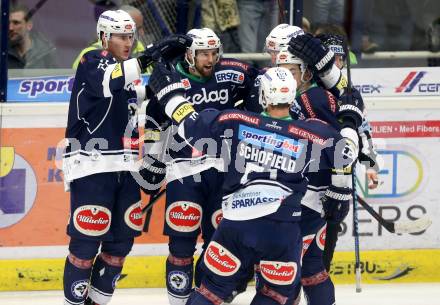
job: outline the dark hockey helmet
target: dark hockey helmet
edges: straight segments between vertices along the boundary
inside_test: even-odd
[[[334,34],[320,34],[315,37],[317,38],[327,47],[331,50],[332,50],[335,55],[342,55],[344,61],[346,57],[345,50],[345,39],[343,36]]]

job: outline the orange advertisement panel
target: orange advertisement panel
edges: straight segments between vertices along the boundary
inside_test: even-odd
[[[66,234],[66,226],[69,214],[69,193],[64,192],[64,187],[62,171],[56,165],[57,146],[61,143],[64,136],[64,128],[6,128],[1,130],[0,181],[0,247],[31,246],[56,246],[68,244],[68,238]],[[164,206],[164,197],[154,207],[148,233],[136,239],[136,243],[167,243],[167,238],[162,235]],[[147,196],[143,196],[143,203],[147,202]]]

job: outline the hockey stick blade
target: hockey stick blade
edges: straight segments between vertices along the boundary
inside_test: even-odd
[[[427,217],[422,217],[418,219],[414,220],[405,220],[393,222],[385,219],[372,208],[365,200],[358,196],[358,201],[364,208],[368,212],[388,231],[392,233],[400,234],[407,233],[413,233],[420,232],[427,229],[431,225],[432,221]]]
[[[424,216],[415,220],[399,221],[395,222],[394,225],[394,229],[396,234],[411,233],[415,233],[423,231],[427,229],[432,223],[431,219],[427,218],[429,217]]]

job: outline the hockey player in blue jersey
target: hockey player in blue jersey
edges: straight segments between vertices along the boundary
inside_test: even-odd
[[[367,118],[364,103],[361,94],[354,86],[352,89],[352,99],[358,103],[363,113],[363,117],[362,124],[358,127],[359,145],[359,162],[366,167],[366,177],[368,181],[368,189],[376,189],[378,185],[378,174],[379,168],[377,160],[377,154],[373,145],[372,138],[371,128]],[[335,65],[341,70],[344,68],[346,59],[347,57],[345,53],[345,38],[342,36],[334,34],[320,34],[317,37],[322,43],[325,46],[335,54]],[[327,225],[326,240],[323,256],[324,264],[327,271],[329,271],[334,252],[341,227],[340,223],[330,223]],[[348,98],[347,96],[343,96],[344,100]]]
[[[142,214],[140,206],[140,187],[131,174],[139,172],[137,163],[139,147],[137,120],[137,104],[145,99],[145,86],[138,85],[141,72],[163,51],[161,56],[185,49],[187,41],[183,37],[183,43],[172,39],[163,45],[153,46],[138,58],[129,58],[136,31],[132,18],[123,10],[103,12],[98,19],[97,34],[103,49],[87,52],[81,59],[75,77],[69,107],[67,127],[65,135],[68,142],[63,159],[63,169],[66,186],[70,187],[70,217],[66,232],[70,237],[69,250],[64,269],[64,304],[107,304],[111,298],[118,280],[126,257],[132,248],[134,237],[140,235],[142,227]]]
[[[207,272],[200,287],[193,292],[187,304],[220,304],[245,277],[249,269],[259,263],[262,274],[262,284],[251,304],[291,304],[299,294],[300,260],[302,241],[298,224],[301,214],[300,201],[306,190],[308,172],[323,169],[335,169],[332,184],[327,191],[324,209],[328,219],[342,218],[351,195],[350,180],[343,174],[353,161],[352,147],[329,125],[319,120],[297,121],[282,121],[289,113],[289,105],[293,102],[296,87],[294,79],[288,70],[281,68],[271,68],[263,76],[261,82],[261,95],[262,104],[273,118],[235,110],[222,111],[208,110],[197,113],[184,97],[184,88],[179,75],[170,71],[163,64],[157,64],[153,72],[149,85],[168,115],[178,126],[179,134],[197,148],[200,139],[213,139],[219,145],[226,141],[227,149],[217,149],[227,153],[222,157],[229,162],[223,185],[223,219],[213,237],[203,257],[203,268]]]
[[[323,210],[322,199],[326,190],[331,183],[332,176],[331,171],[322,170],[315,173],[310,173],[307,191],[301,202],[302,208],[301,228],[303,239],[302,268],[302,276],[301,281],[308,305],[331,305],[335,303],[334,285],[324,265],[323,258],[323,253],[326,237],[326,219],[322,218]],[[277,55],[277,65],[286,68],[291,72],[297,83],[297,96],[290,110],[292,118],[303,120],[314,118],[322,120],[326,122],[338,131],[342,131],[340,124],[335,117],[339,106],[335,97],[328,91],[317,85],[313,80],[313,73],[303,61],[284,49]],[[354,130],[349,128],[348,132],[355,136]],[[331,218],[328,223],[336,223]],[[341,133],[346,135],[347,129]],[[348,205],[344,214],[348,213]]]
[[[193,275],[193,256],[196,248],[197,238],[201,231],[205,249],[222,216],[221,209],[221,187],[223,174],[218,171],[223,171],[223,166],[218,158],[212,156],[205,150],[198,150],[187,145],[179,136],[173,140],[182,144],[170,146],[170,155],[172,159],[167,165],[167,179],[165,219],[164,234],[169,236],[169,254],[166,264],[166,282],[170,305],[185,304],[192,289]],[[187,34],[193,41],[187,52],[183,61],[177,63],[176,70],[181,77],[186,90],[185,94],[186,98],[196,110],[201,111],[209,108],[221,110],[234,108],[236,103],[244,98],[253,84],[256,72],[250,65],[234,59],[222,58],[222,47],[221,42],[217,36],[210,28],[191,29]],[[157,122],[147,122],[148,133],[159,135],[157,127],[169,118],[163,118],[162,111],[157,103],[151,100],[145,112]],[[241,107],[257,112],[261,111],[259,104],[245,103]],[[197,286],[200,282],[201,274],[199,269],[196,265],[195,280]],[[218,164],[211,168],[212,163]],[[179,148],[175,152],[174,147]]]
[[[303,60],[312,70],[315,75],[319,78],[323,85],[328,90],[339,99],[339,107],[336,118],[346,126],[355,130],[363,124],[363,105],[357,103],[356,99],[348,98],[348,92],[347,88],[348,84],[347,80],[339,68],[335,63],[335,56],[334,52],[322,44],[320,40],[309,33],[304,33],[306,34],[293,36],[289,42],[288,50],[294,55]]]
[[[361,125],[358,129],[359,141],[359,162],[363,164],[366,168],[366,173],[368,181],[368,189],[376,189],[378,185],[378,172],[379,168],[377,158],[377,153],[373,145],[371,126],[367,118],[366,109],[360,92],[354,86],[352,89],[352,98],[357,101],[360,106],[360,108],[363,112],[363,120]],[[345,53],[345,38],[342,36],[334,34],[321,34],[316,37],[335,54],[335,64],[341,71],[345,67],[345,63],[348,58]],[[345,95],[344,98],[348,98]]]
[[[276,62],[276,57],[280,50],[288,47],[288,44],[292,37],[304,34],[304,32],[301,28],[287,24],[283,23],[278,25],[274,28],[271,31],[268,35],[265,40],[265,44],[264,49],[271,57],[271,66],[275,66]],[[250,103],[256,104],[259,100],[259,82],[261,75],[263,75],[268,68],[264,68],[259,71],[259,75],[255,79],[254,85],[245,99]]]

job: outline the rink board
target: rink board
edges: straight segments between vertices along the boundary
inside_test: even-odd
[[[361,251],[362,282],[378,284],[383,283],[406,283],[429,282],[440,282],[440,250],[436,249],[416,250],[370,251]],[[0,267],[0,291],[23,290],[62,290],[62,278],[65,259],[34,259],[32,260],[0,260]],[[165,256],[142,256],[127,258],[118,287],[127,288],[142,288],[165,287]],[[336,252],[330,273],[333,280],[336,284],[347,284],[354,283],[354,252]]]

